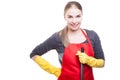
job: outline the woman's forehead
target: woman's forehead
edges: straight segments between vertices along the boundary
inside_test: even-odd
[[[77,14],[82,14],[82,11],[76,7],[70,7],[70,8],[66,10],[65,14],[70,14],[68,15]]]

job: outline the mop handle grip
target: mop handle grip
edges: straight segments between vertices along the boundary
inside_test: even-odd
[[[84,80],[83,76],[84,78],[84,66],[81,62],[81,76],[80,74],[81,80]],[[81,53],[84,53],[84,49],[85,48],[81,47]]]

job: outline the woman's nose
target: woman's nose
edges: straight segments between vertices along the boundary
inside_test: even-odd
[[[75,18],[73,18],[72,22],[75,23],[77,22],[77,19]]]

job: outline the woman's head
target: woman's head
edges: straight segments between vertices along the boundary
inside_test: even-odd
[[[66,33],[67,33],[68,29],[70,31],[75,31],[79,30],[80,24],[81,26],[82,14],[82,6],[80,5],[81,4],[75,1],[71,1],[67,3],[64,9],[64,17],[67,22],[67,26],[62,30],[59,32],[62,40],[62,44],[63,43],[65,47],[67,47],[69,43],[69,40]]]
[[[67,25],[68,29],[73,30],[71,31],[75,31],[78,30],[81,24],[82,18],[82,6],[80,5],[81,4],[75,1],[71,1],[67,3],[64,9],[64,17],[67,22]]]

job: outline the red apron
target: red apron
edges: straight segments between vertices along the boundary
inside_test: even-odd
[[[81,68],[80,63],[78,56],[76,55],[77,51],[79,51],[81,48],[82,47],[84,48],[84,52],[88,55],[90,56],[94,56],[94,54],[92,46],[90,41],[88,37],[84,32],[85,31],[81,30],[85,37],[86,37],[87,43],[75,44],[69,44],[67,48],[65,48],[65,49],[62,61],[62,69],[61,74],[58,78],[58,80],[80,80],[80,73],[81,75],[80,70],[80,66]],[[84,75],[83,73],[84,77],[83,76],[84,80],[94,80],[92,69],[91,67],[85,64],[84,65]]]

